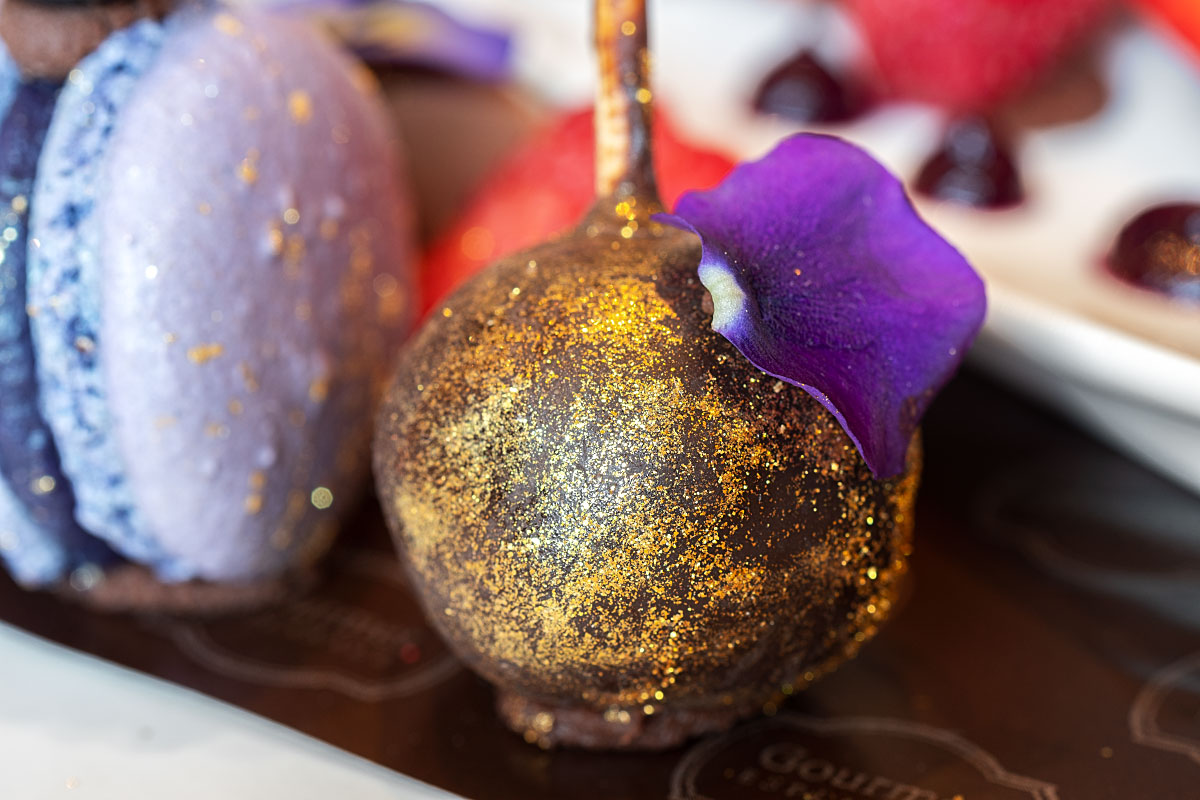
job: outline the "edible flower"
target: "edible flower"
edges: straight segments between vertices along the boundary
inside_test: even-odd
[[[899,181],[863,150],[835,137],[802,134],[786,139],[760,161],[739,165],[717,188],[682,195],[673,214],[656,215],[657,220],[697,234],[703,242],[699,276],[714,301],[713,329],[723,335],[759,370],[806,390],[833,414],[878,479],[903,473],[911,440],[931,400],[957,369],[983,321],[986,304],[983,282],[959,252],[918,216]]]

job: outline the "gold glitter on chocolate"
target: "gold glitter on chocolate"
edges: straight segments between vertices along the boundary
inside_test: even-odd
[[[386,401],[374,451],[381,499],[430,617],[464,660],[501,688],[501,711],[534,742],[554,742],[554,709],[585,709],[610,725],[633,725],[651,715],[721,713],[743,716],[853,654],[888,614],[908,555],[920,454],[915,441],[905,477],[876,481],[835,419],[807,393],[759,372],[712,328],[697,270],[701,250],[695,237],[643,220],[636,236],[623,238],[628,220],[609,209],[586,220],[578,235],[505,259],[460,290],[426,324],[404,357]]]

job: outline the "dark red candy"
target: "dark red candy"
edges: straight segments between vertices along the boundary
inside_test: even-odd
[[[1138,286],[1166,294],[1177,299],[1200,303],[1200,203],[1173,203],[1154,206],[1140,213],[1122,228],[1109,255],[1108,267],[1117,276]]]
[[[949,125],[938,148],[922,167],[915,182],[915,189],[924,195],[948,202],[980,208],[995,209],[1006,208],[1019,204],[1024,197],[1020,176],[1007,143],[992,124],[982,117],[970,116],[957,119]]]
[[[858,116],[867,105],[863,91],[849,75],[836,75],[828,69],[808,50],[802,50],[772,71],[761,83],[755,95],[754,108],[758,111],[779,116],[802,123],[843,122]]]

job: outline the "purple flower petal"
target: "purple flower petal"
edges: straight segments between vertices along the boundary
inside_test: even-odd
[[[369,64],[426,68],[485,82],[501,82],[512,76],[511,40],[507,33],[464,23],[433,5],[405,0],[275,0],[269,4],[274,10],[304,16],[323,27],[358,56]]]
[[[731,341],[759,370],[805,389],[834,414],[877,477],[891,477],[904,471],[909,443],[929,402],[957,368],[982,323],[986,304],[983,283],[962,256],[916,215],[899,181],[861,149],[833,137],[803,134],[786,139],[761,161],[740,165],[714,190],[684,194],[673,215],[657,215],[658,220],[699,235],[704,249],[698,274],[715,301],[713,328]]]

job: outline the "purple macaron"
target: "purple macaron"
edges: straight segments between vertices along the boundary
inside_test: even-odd
[[[64,486],[74,497],[73,518],[45,527],[33,522],[30,504],[13,481],[0,481],[0,531],[20,531],[0,540],[0,555],[26,583],[51,584],[79,566],[79,558],[48,558],[31,544],[37,531],[77,525],[90,538],[165,580],[246,581],[275,577],[311,562],[328,547],[340,513],[352,506],[363,486],[374,402],[386,368],[412,318],[413,278],[408,205],[389,127],[369,74],[302,23],[260,11],[191,6],[161,22],[143,21],[114,34],[73,70],[54,102],[30,197],[26,301],[39,417],[55,448]]]

